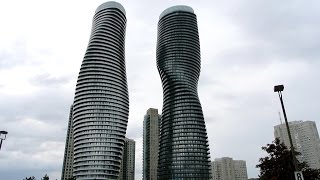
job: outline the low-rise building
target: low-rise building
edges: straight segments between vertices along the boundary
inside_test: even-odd
[[[223,157],[221,158],[216,158],[211,164],[211,175],[212,175],[211,179],[214,180],[247,180],[248,178],[246,164],[246,162],[242,160],[233,160],[232,158],[228,157]]]

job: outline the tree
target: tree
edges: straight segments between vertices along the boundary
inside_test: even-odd
[[[283,144],[285,143],[280,143],[280,141],[277,137],[272,144],[266,144],[268,145],[261,148],[268,153],[268,156],[259,159],[260,164],[256,165],[257,168],[260,168],[260,174],[259,176],[261,180],[295,180],[294,173],[294,165],[292,162],[293,157],[290,150]],[[303,172],[304,178],[306,180],[320,180],[320,169],[312,169],[304,162],[298,162],[299,169]],[[302,154],[300,152],[294,151],[295,156]]]
[[[45,175],[42,179],[41,177],[41,180],[49,180],[49,177],[46,173]]]
[[[33,176],[31,177],[27,178],[29,177],[27,177],[22,180],[35,180],[37,179]]]

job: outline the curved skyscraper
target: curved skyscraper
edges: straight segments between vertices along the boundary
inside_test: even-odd
[[[162,12],[158,25],[157,58],[157,65],[159,73],[161,77],[163,89],[163,105],[160,134],[158,170],[158,179],[163,180],[178,179],[209,179],[210,163],[209,147],[204,118],[197,91],[197,85],[200,72],[200,49],[198,32],[196,15],[194,13],[193,9],[187,6],[175,6],[169,8]]]
[[[113,2],[107,2],[100,5],[97,9],[94,15],[91,34],[86,52],[83,60],[78,78],[73,106],[73,125],[74,147],[74,153],[73,174],[77,180],[88,180],[117,179],[119,175],[128,118],[129,104],[126,75],[125,60],[125,35],[126,21],[125,10],[119,3]]]

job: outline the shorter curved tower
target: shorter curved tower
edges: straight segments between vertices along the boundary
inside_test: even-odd
[[[73,174],[77,180],[98,180],[115,179],[119,176],[128,118],[129,106],[129,102],[126,75],[125,60],[125,34],[126,22],[125,11],[121,4],[114,2],[107,2],[100,5],[97,9],[94,15],[91,34],[87,50],[83,60],[78,78],[73,106],[73,125],[74,153]]]
[[[210,163],[208,139],[201,105],[198,96],[197,87],[200,70],[200,49],[198,32],[196,15],[194,13],[193,9],[187,6],[175,6],[169,8],[162,12],[158,25],[157,58],[157,65],[159,73],[161,77],[163,89],[163,105],[160,134],[158,170],[158,180],[177,180],[188,179],[201,180],[210,178]]]

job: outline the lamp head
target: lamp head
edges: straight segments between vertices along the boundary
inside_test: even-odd
[[[0,137],[1,140],[5,140],[6,139],[6,135],[9,133],[6,131],[0,131]],[[4,134],[4,138],[2,137],[1,136],[3,134]]]
[[[0,131],[0,134],[5,134],[5,135],[9,133],[6,131]]]
[[[284,90],[284,86],[282,85],[277,85],[275,86],[274,87],[274,92],[279,92]]]

